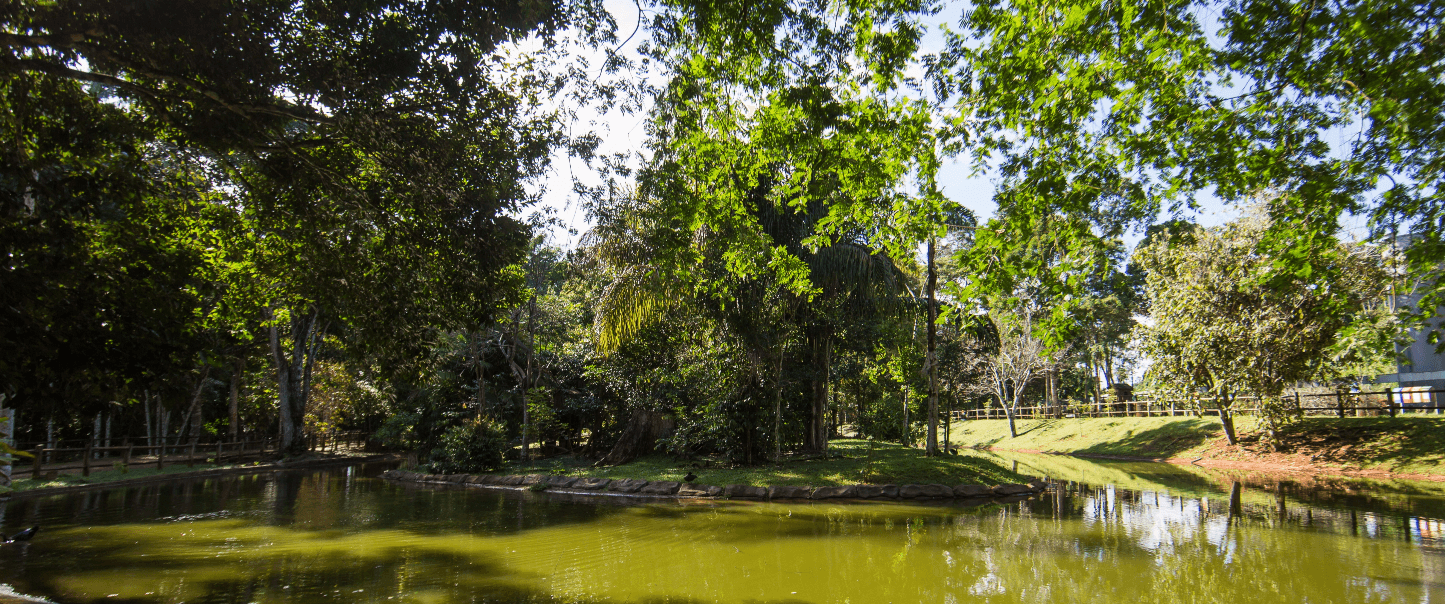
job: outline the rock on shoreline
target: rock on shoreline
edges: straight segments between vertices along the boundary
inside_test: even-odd
[[[676,482],[538,475],[437,475],[389,469],[381,477],[393,480],[427,483],[448,483],[488,487],[533,488],[540,486],[548,490],[582,493],[605,491],[611,494],[652,498],[780,500],[877,499],[894,500],[929,500],[1010,497],[1035,494],[1045,489],[1046,483],[1036,479],[1026,484],[972,485],[911,484],[903,485],[861,485],[814,487],[788,486],[758,487],[746,485],[728,485],[724,487]]]

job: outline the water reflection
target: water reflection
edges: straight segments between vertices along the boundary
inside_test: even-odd
[[[1445,598],[1440,517],[1417,513],[1441,508],[1440,496],[1427,493],[1346,492],[1283,482],[1256,485],[1240,477],[1169,475],[1158,467],[1135,473],[1113,466],[1089,471],[1122,473],[1126,482],[1083,482],[1055,467],[1052,489],[1034,500],[968,505],[746,503],[627,505],[619,499],[397,485],[371,478],[380,468],[360,467],[322,472],[293,472],[132,488],[11,502],[0,511],[4,532],[37,523],[47,528],[29,548],[0,547],[0,582],[63,602],[287,602],[1087,602],[1156,601],[1429,602]],[[1027,473],[1037,461],[1015,459]]]

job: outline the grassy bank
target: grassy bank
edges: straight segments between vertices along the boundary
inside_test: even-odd
[[[987,457],[967,454],[929,459],[924,457],[921,449],[907,448],[897,444],[862,440],[837,440],[830,444],[834,458],[785,460],[781,466],[726,467],[715,464],[689,462],[666,456],[649,456],[621,466],[595,468],[580,461],[572,462],[555,460],[540,462],[526,466],[512,465],[501,474],[560,472],[572,476],[679,481],[690,471],[697,475],[696,483],[720,486],[739,484],[758,486],[835,486],[857,484],[996,484],[1025,482],[1029,477],[1015,473]]]
[[[1264,440],[1253,418],[1238,418],[1236,423],[1240,436],[1240,445],[1227,446],[1218,419],[1174,417],[1074,418],[1017,421],[1019,437],[1009,437],[1006,420],[972,420],[953,423],[952,438],[954,446],[1091,455],[1112,455],[1160,459],[1196,459],[1272,465],[1297,468],[1379,471],[1406,474],[1445,475],[1445,416],[1404,416],[1396,418],[1308,418],[1290,425],[1273,444]]]

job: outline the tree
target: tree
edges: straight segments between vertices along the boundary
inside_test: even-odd
[[[1149,370],[1154,379],[1191,396],[1198,391],[1212,396],[1229,444],[1238,442],[1230,409],[1239,396],[1248,393],[1262,400],[1279,395],[1287,384],[1307,378],[1368,300],[1383,295],[1384,271],[1338,245],[1308,260],[1317,269],[1307,276],[1295,275],[1271,279],[1275,261],[1263,251],[1270,226],[1262,211],[1223,227],[1190,230],[1151,244],[1136,252],[1139,263],[1149,271],[1146,283],[1152,324],[1143,328],[1140,345],[1153,362]]]
[[[981,378],[979,383],[996,398],[1006,415],[1011,437],[1017,437],[1015,418],[1019,406],[1029,385],[1047,365],[1048,349],[1043,340],[1036,335],[1031,308],[1024,307],[1016,311],[994,310],[990,312],[989,317],[998,336],[998,349],[981,356]]]
[[[509,216],[530,198],[525,184],[542,172],[551,150],[562,143],[556,113],[539,110],[540,99],[557,93],[559,79],[547,77],[548,55],[509,56],[504,44],[534,34],[546,37],[575,22],[589,41],[605,38],[598,6],[583,2],[566,11],[560,3],[384,2],[378,3],[178,2],[8,5],[0,11],[0,70],[10,83],[37,82],[41,103],[63,102],[105,115],[104,132],[140,132],[140,140],[204,177],[240,216],[239,258],[226,274],[229,306],[264,313],[279,386],[283,447],[298,453],[311,369],[327,329],[339,329],[358,346],[403,359],[417,355],[425,328],[484,325],[520,283],[504,270],[521,257],[527,228]],[[54,188],[34,171],[13,168],[4,184],[20,200],[29,191]],[[141,178],[112,178],[108,193],[124,196],[154,187],[158,180],[141,171]],[[101,160],[129,161],[130,156],[102,147]],[[87,165],[72,157],[59,160],[69,170]],[[96,95],[75,95],[79,83],[94,87]],[[68,116],[55,120],[65,125],[81,123]]]
[[[971,5],[934,71],[939,85],[954,90],[961,142],[978,158],[1001,166],[1000,208],[1013,204],[1021,216],[1059,210],[1067,214],[1107,213],[1120,223],[1147,224],[1163,210],[1178,212],[1206,193],[1233,203],[1247,203],[1260,190],[1279,191],[1260,251],[1278,260],[1276,272],[1309,274],[1312,260],[1329,249],[1343,213],[1368,216],[1377,242],[1407,233],[1416,242],[1405,253],[1412,278],[1427,292],[1416,311],[1418,320],[1435,314],[1445,293],[1439,260],[1445,247],[1445,203],[1441,203],[1445,142],[1445,82],[1436,77],[1445,58],[1438,27],[1443,7],[1432,2],[1331,3],[1262,0],[1139,2],[991,0]],[[1070,246],[1081,250],[1103,241],[1081,231]]]

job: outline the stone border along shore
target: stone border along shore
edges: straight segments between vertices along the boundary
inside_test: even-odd
[[[951,487],[939,484],[877,485],[861,485],[814,487],[786,486],[759,487],[746,485],[711,486],[670,481],[649,481],[634,479],[584,478],[544,475],[468,475],[462,474],[438,475],[389,469],[380,476],[392,480],[428,483],[455,484],[500,488],[532,488],[536,485],[545,485],[546,490],[570,493],[619,495],[636,497],[702,499],[718,498],[760,500],[789,499],[823,500],[830,499],[902,500],[931,499],[992,498],[1036,494],[1045,489],[1046,483],[1036,479],[1026,484],[976,485],[959,485]]]

